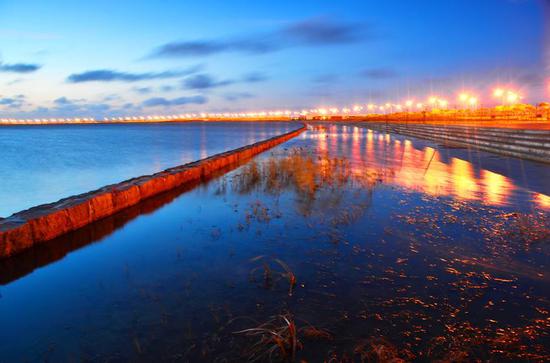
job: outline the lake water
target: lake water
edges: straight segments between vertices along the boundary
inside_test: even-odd
[[[16,212],[41,204],[54,202],[62,198],[90,191],[106,185],[119,182],[130,178],[153,173],[262,140],[290,130],[298,126],[288,123],[254,123],[194,122],[190,123],[67,125],[0,127],[0,217],[6,217]]]
[[[510,362],[545,361],[550,355],[550,212],[549,169],[546,165],[462,149],[450,149],[427,141],[370,131],[361,127],[316,125],[313,129],[204,184],[165,194],[0,263],[0,362],[150,362],[192,362],[293,361],[322,362],[481,361]]]

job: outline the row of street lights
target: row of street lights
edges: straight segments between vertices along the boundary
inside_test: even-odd
[[[351,107],[338,108],[334,107],[323,107],[298,111],[269,111],[226,113],[189,113],[181,115],[166,115],[123,117],[106,117],[104,121],[116,122],[127,121],[148,122],[163,121],[177,119],[230,119],[241,118],[245,119],[264,118],[287,118],[312,115],[329,116],[356,114],[381,114],[407,112],[414,112],[443,109],[449,109],[450,101],[435,95],[427,97],[426,102],[419,102],[414,99],[409,99],[397,104],[388,102],[379,105],[371,103],[365,105],[357,104]],[[493,90],[492,97],[502,105],[513,105],[519,103],[523,98],[520,93],[512,89],[498,87]],[[93,123],[98,121],[92,118],[74,118],[70,119],[34,119],[28,120],[0,119],[0,123]],[[480,105],[480,100],[473,92],[463,91],[457,95],[456,109],[467,110],[477,109]]]

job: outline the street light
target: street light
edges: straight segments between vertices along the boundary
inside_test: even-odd
[[[513,104],[517,103],[520,99],[521,97],[517,93],[510,91],[507,93],[506,100],[507,102],[511,104]]]
[[[521,100],[522,96],[516,91],[509,89],[504,89],[499,87],[493,90],[493,97],[497,98],[502,103],[515,104]]]
[[[501,88],[497,88],[493,90],[493,96],[496,98],[501,98],[504,94],[505,92],[506,91]]]

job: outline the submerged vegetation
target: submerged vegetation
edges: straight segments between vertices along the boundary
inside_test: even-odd
[[[467,201],[423,195],[419,204],[413,191],[400,190],[398,203],[406,213],[392,213],[392,224],[386,225],[378,240],[369,238],[369,231],[356,225],[364,221],[373,202],[373,191],[396,174],[391,170],[375,170],[355,164],[344,158],[318,152],[315,148],[300,147],[281,151],[263,159],[248,164],[223,183],[230,183],[234,192],[241,195],[253,195],[258,199],[248,205],[240,231],[249,230],[254,222],[260,227],[286,217],[280,206],[294,204],[296,213],[302,217],[306,228],[311,228],[311,238],[346,245],[344,250],[315,245],[309,253],[306,270],[311,276],[302,283],[293,301],[292,286],[289,294],[271,298],[280,301],[280,309],[286,311],[261,324],[239,331],[250,343],[237,360],[258,361],[391,362],[422,361],[458,362],[475,361],[542,361],[549,358],[550,324],[547,297],[534,296],[519,284],[532,278],[548,285],[547,276],[527,261],[514,260],[514,256],[532,252],[539,254],[548,248],[549,233],[548,212],[512,212]],[[250,271],[251,280],[274,292],[295,273],[278,258],[261,255],[249,260],[257,266]],[[316,324],[330,327],[331,333],[310,324],[300,330],[295,323],[305,316],[313,317]],[[512,319],[505,316],[519,307],[519,301],[528,301],[531,307]]]

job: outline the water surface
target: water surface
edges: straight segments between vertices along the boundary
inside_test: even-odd
[[[19,126],[0,127],[0,217],[6,217],[18,211],[41,204],[54,202],[62,198],[86,192],[131,178],[156,172],[259,141],[296,128],[296,124],[285,123],[219,122],[192,122],[186,123],[131,124],[57,125]]]
[[[463,149],[449,149],[427,141],[368,131],[364,128],[317,125],[312,130],[195,189],[167,194],[9,260],[0,262],[0,361],[112,362],[135,361],[195,362],[200,361],[279,361],[342,362],[381,361],[544,361],[550,355],[550,255],[548,169],[545,165]]]

